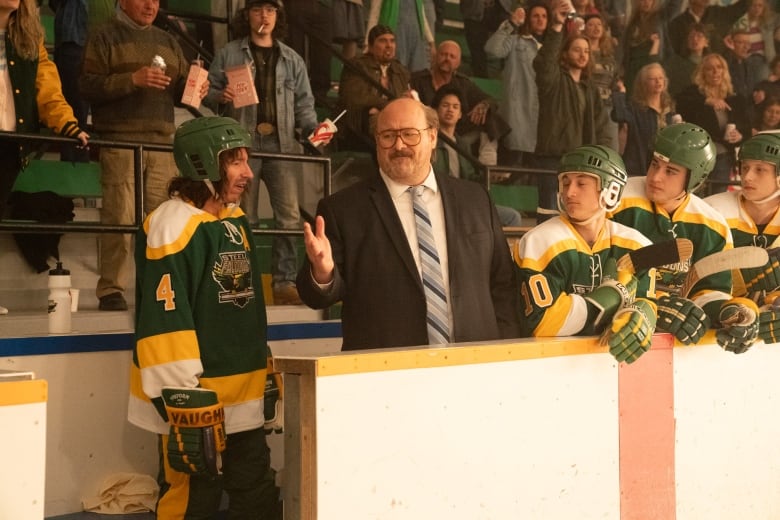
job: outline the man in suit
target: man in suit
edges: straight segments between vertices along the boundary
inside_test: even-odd
[[[319,203],[314,231],[308,224],[304,224],[304,240],[308,260],[299,272],[297,282],[302,300],[312,308],[324,308],[340,300],[343,304],[342,316],[343,346],[344,350],[420,345],[435,341],[429,339],[429,307],[422,281],[423,271],[420,258],[426,256],[418,247],[419,234],[415,222],[416,203],[412,199],[411,187],[426,186],[421,197],[427,209],[440,265],[445,299],[445,326],[448,330],[447,342],[477,341],[518,337],[518,289],[509,251],[495,209],[484,188],[477,184],[433,173],[430,158],[436,144],[438,121],[435,111],[408,97],[390,102],[379,114],[375,134],[379,174],[330,196]]]

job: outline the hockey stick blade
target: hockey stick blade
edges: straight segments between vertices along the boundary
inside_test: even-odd
[[[766,250],[762,248],[753,246],[744,246],[715,253],[704,258],[695,263],[691,268],[688,273],[681,289],[680,296],[686,297],[695,284],[702,279],[719,272],[728,271],[735,269],[739,269],[759,267],[765,265],[768,261],[768,255]]]
[[[688,261],[693,251],[693,243],[688,239],[680,238],[649,245],[627,253],[620,258],[617,263],[618,270],[628,270],[633,273],[651,268]]]

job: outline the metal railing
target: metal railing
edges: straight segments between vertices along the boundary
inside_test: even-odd
[[[143,151],[172,152],[172,145],[98,139],[90,139],[90,147],[106,147],[132,150],[134,155],[135,219],[132,224],[110,224],[75,222],[61,224],[24,221],[10,221],[0,220],[0,233],[16,232],[35,233],[134,233],[139,230],[144,218],[143,207]],[[331,194],[331,162],[328,157],[278,153],[251,152],[250,157],[264,159],[273,159],[306,163],[318,163],[322,165],[323,173],[323,197]],[[73,138],[9,132],[0,132],[0,141],[10,140],[25,144],[36,143],[43,145],[52,143],[73,144]],[[252,228],[253,235],[284,235],[303,236],[303,230],[275,229],[276,228],[264,229]]]

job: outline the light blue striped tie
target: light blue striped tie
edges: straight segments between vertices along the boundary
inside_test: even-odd
[[[431,222],[422,197],[426,186],[419,185],[410,188],[412,195],[420,260],[422,269],[422,279],[427,305],[427,325],[429,344],[440,344],[449,343],[450,333],[446,294],[444,288],[441,266],[433,234]]]

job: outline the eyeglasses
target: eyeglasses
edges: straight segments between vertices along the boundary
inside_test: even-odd
[[[268,14],[268,15],[277,13],[278,9],[277,7],[266,5],[262,6],[254,7],[250,8],[250,12],[254,14],[260,13],[264,14]]]
[[[431,128],[430,126],[422,129],[406,128],[395,130],[387,130],[377,133],[376,136],[377,143],[383,148],[390,148],[394,146],[400,136],[403,143],[408,146],[415,146],[420,144],[422,132]]]

